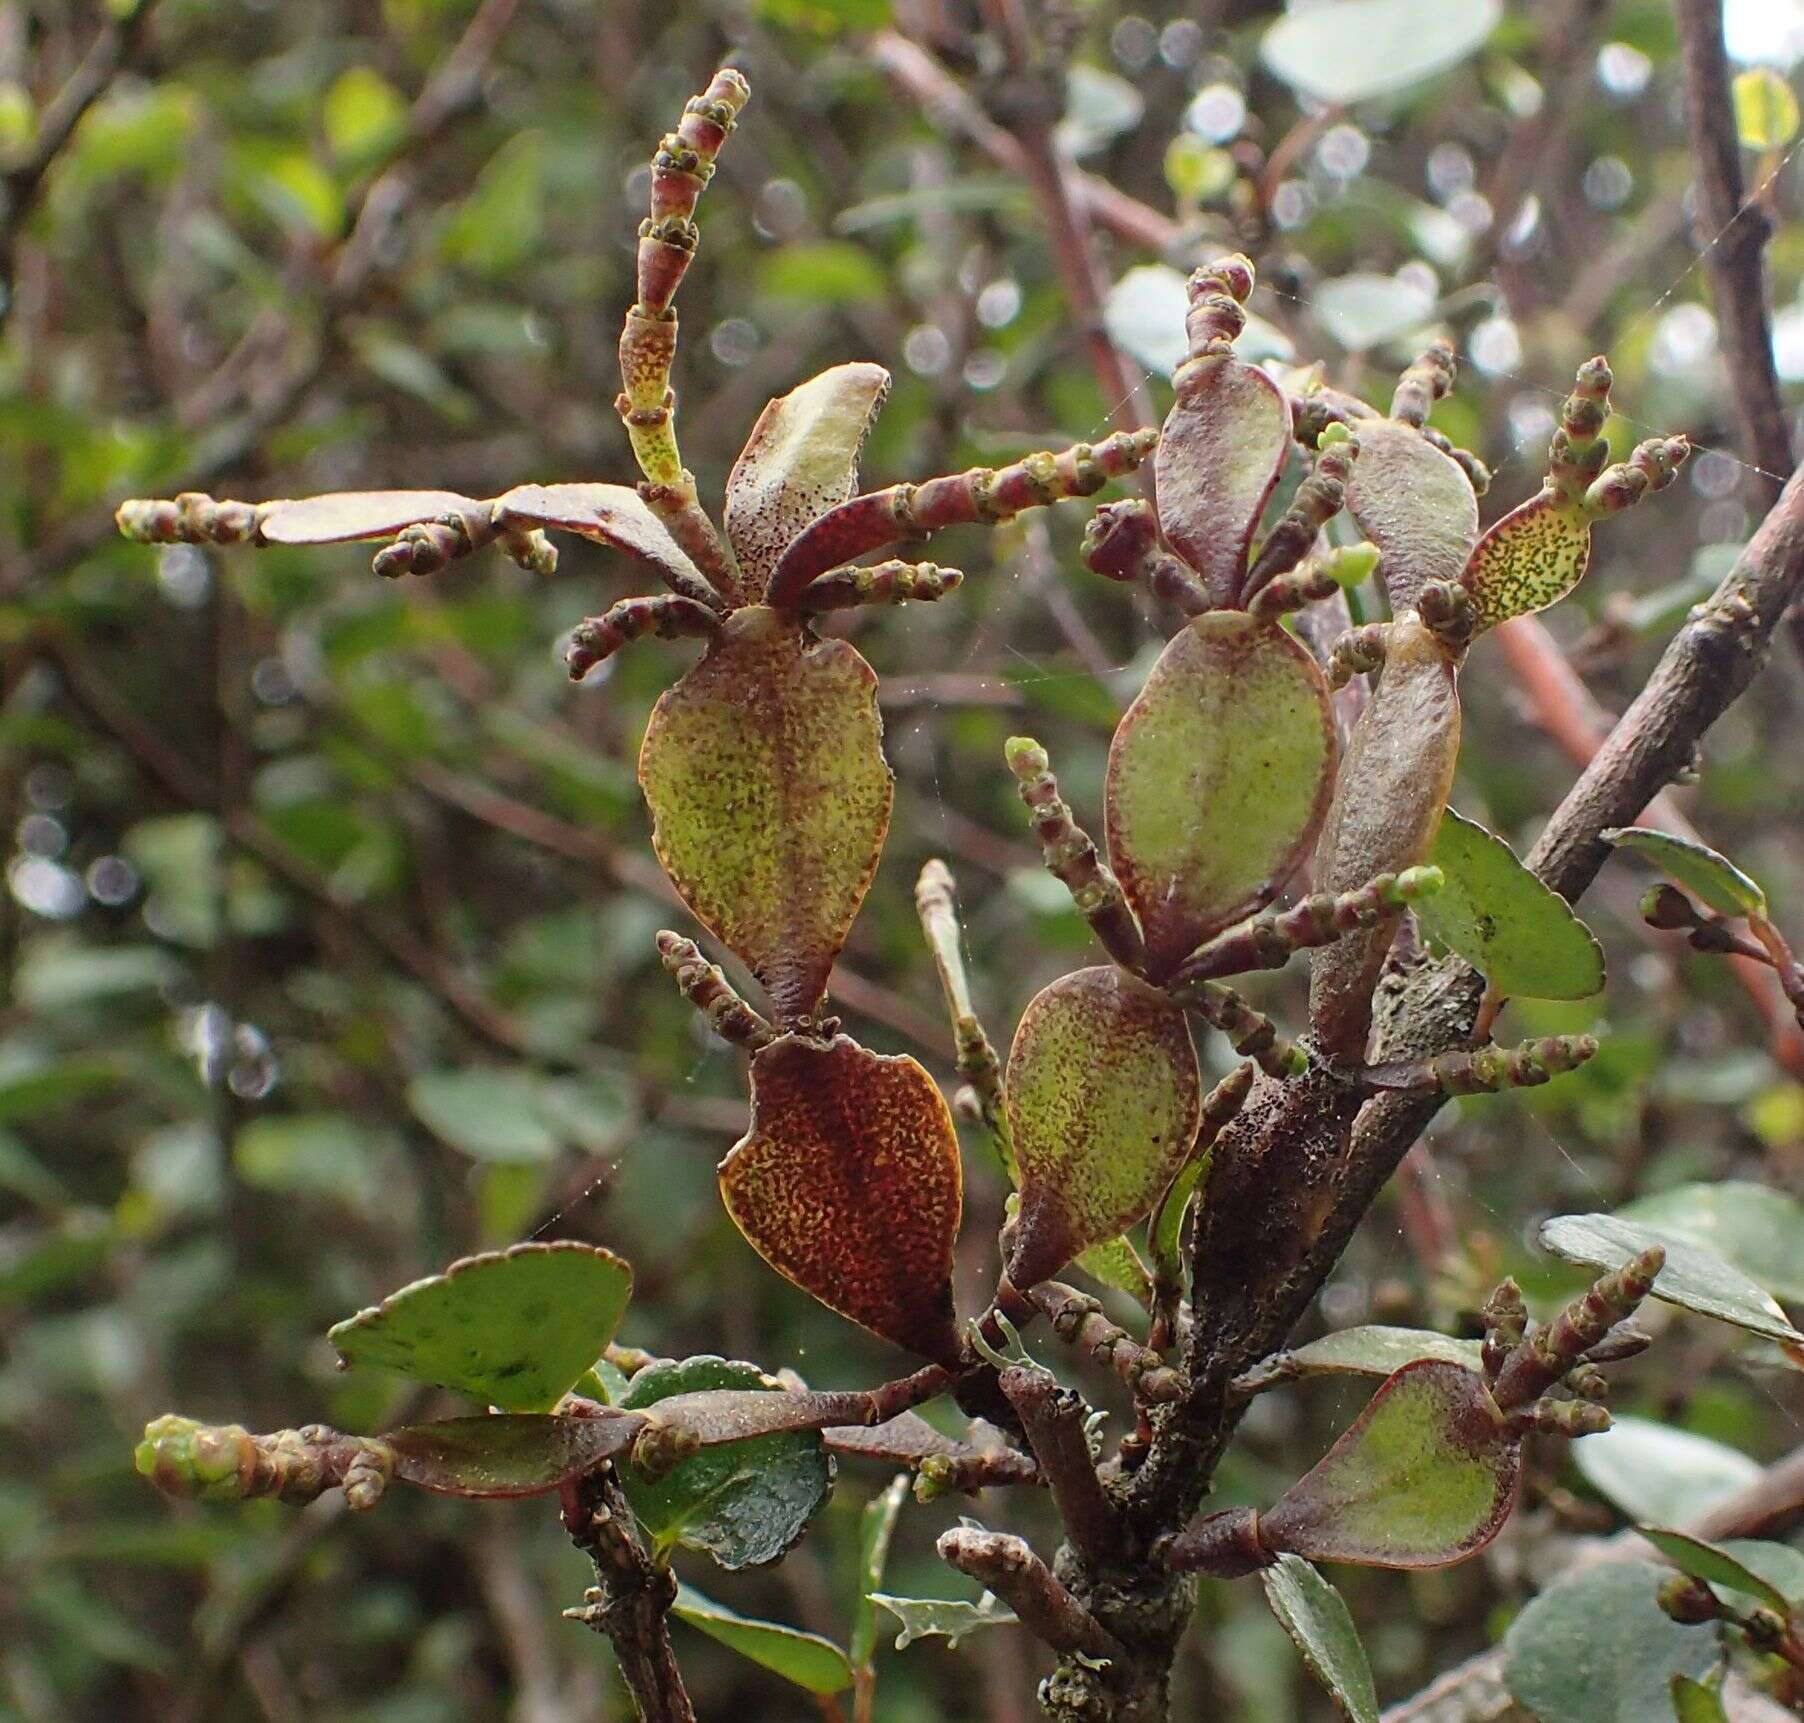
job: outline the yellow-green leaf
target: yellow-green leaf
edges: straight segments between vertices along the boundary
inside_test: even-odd
[[[1167,646],[1115,733],[1107,768],[1106,825],[1111,860],[1146,935],[1148,975],[1162,979],[1205,938],[1274,898],[1302,858],[1321,823],[1332,786],[1337,737],[1325,682],[1310,654],[1288,633],[1237,611],[1214,611],[1194,619]]]
[[[761,606],[736,611],[702,660],[660,698],[648,726],[638,768],[653,820],[653,843],[667,873],[697,918],[747,963],[764,987],[779,1023],[793,1027],[812,1016],[877,865],[890,814],[894,784],[882,754],[874,672],[847,642],[811,640],[798,625]]]
[[[1580,505],[1561,503],[1544,490],[1495,523],[1478,543],[1461,578],[1477,609],[1481,628],[1550,607],[1577,586],[1588,566],[1592,524]]]
[[[1732,98],[1739,141],[1745,149],[1760,151],[1783,149],[1797,133],[1800,121],[1799,101],[1788,80],[1771,67],[1756,67],[1740,73],[1733,81]]]
[[[519,1244],[505,1251],[461,1259],[440,1274],[416,1281],[330,1329],[328,1336],[346,1365],[381,1369],[458,1391],[511,1412],[540,1412],[554,1405],[599,1357],[613,1337],[631,1294],[632,1274],[629,1264],[602,1248],[576,1241]]]
[[[1552,999],[1581,999],[1601,991],[1606,977],[1603,948],[1566,902],[1527,869],[1503,840],[1448,807],[1440,823],[1428,860],[1443,871],[1444,887],[1412,906],[1424,933],[1477,967],[1494,990],[1505,995]]]
[[[1012,1283],[1025,1290],[1054,1274],[1079,1253],[1115,1238],[1149,1211],[1187,1155],[1199,1119],[1199,1076],[1184,1012],[1115,966],[1098,966],[1067,975],[1040,992],[1024,1013],[1009,1058],[1006,1091],[1010,1132],[1020,1170],[1020,1205],[1006,1271]]]
[[[1606,829],[1600,836],[1616,847],[1635,850],[1647,858],[1716,913],[1729,916],[1766,915],[1769,907],[1763,888],[1727,858],[1702,842],[1650,828],[1631,827]]]
[[[1260,1575],[1268,1603],[1311,1671],[1333,1697],[1339,1709],[1353,1723],[1378,1723],[1379,1715],[1375,1685],[1367,1656],[1348,1608],[1336,1588],[1303,1559],[1286,1553]]]

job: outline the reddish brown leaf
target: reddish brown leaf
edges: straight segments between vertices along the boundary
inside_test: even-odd
[[[1010,1053],[1006,1089],[1010,1133],[1020,1171],[1020,1206],[1006,1268],[1011,1283],[1026,1291],[1092,1246],[1120,1235],[1149,1211],[1189,1152],[1199,1118],[1199,1077],[1185,1014],[1159,994],[1112,965],[1084,969],[1058,979],[1034,998],[1023,1015]]]
[[[1363,1412],[1319,1462],[1258,1520],[1259,1537],[1267,1549],[1322,1560],[1395,1568],[1431,1568],[1455,1563],[1479,1551],[1497,1535],[1515,1503],[1520,1471],[1520,1447],[1478,1373],[1453,1363],[1421,1359],[1387,1378]]]
[[[1281,391],[1263,371],[1230,355],[1222,355],[1182,393],[1166,419],[1154,462],[1161,529],[1172,546],[1205,580],[1213,601],[1230,604],[1238,595],[1252,538],[1282,471],[1289,448],[1291,416]]]
[[[446,490],[404,490],[336,493],[268,504],[260,520],[261,537],[274,544],[314,545],[391,537],[406,527],[452,513],[488,514],[489,504]]]
[[[1331,894],[1355,889],[1382,873],[1397,873],[1427,861],[1452,784],[1461,736],[1455,663],[1413,612],[1391,625],[1382,679],[1353,733],[1318,848],[1314,887]],[[1343,1059],[1363,1060],[1370,1021],[1370,996],[1396,928],[1395,916],[1318,950],[1312,965],[1311,1016],[1316,1035],[1327,1052]]]
[[[638,770],[653,817],[653,842],[664,868],[695,915],[747,963],[764,987],[780,1024],[791,1028],[812,1016],[877,865],[889,818],[894,783],[882,755],[874,672],[845,641],[814,641],[796,623],[760,606],[736,611],[704,658],[660,698],[647,729]]]
[[[728,1211],[751,1245],[780,1273],[831,1309],[925,1357],[951,1364],[963,1354],[950,1291],[952,1254],[960,1217],[962,1179],[955,1131],[947,1105],[929,1075],[910,1057],[877,1055],[842,1035],[826,1045],[790,1035],[759,1051],[751,1061],[752,1129],[720,1166],[720,1184]]]
[[[1417,428],[1390,420],[1361,420],[1356,428],[1360,450],[1347,491],[1347,507],[1364,534],[1381,552],[1380,576],[1394,615],[1414,608],[1424,582],[1458,582],[1477,539],[1479,520],[1476,494],[1466,474],[1451,457],[1428,442]]]
[[[707,590],[707,582],[638,493],[627,487],[596,482],[546,485],[520,485],[504,493],[494,504],[496,526],[551,528],[572,532],[639,558],[664,574],[679,591]]]
[[[1305,649],[1283,629],[1238,611],[1212,611],[1193,619],[1167,646],[1117,730],[1110,752],[1106,791],[1106,825],[1110,859],[1145,933],[1147,975],[1160,981],[1203,940],[1275,898],[1307,850],[1328,807],[1338,738],[1323,673]]]
[[[646,1421],[643,1413],[610,1411],[595,1417],[571,1417],[540,1414],[473,1415],[395,1429],[382,1438],[395,1454],[395,1475],[426,1490],[465,1497],[504,1498],[543,1494],[627,1449]]]

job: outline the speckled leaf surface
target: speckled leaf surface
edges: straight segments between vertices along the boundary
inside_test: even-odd
[[[626,1262],[602,1248],[575,1241],[519,1244],[507,1250],[461,1259],[442,1273],[409,1284],[379,1303],[332,1327],[328,1336],[346,1365],[386,1369],[412,1379],[449,1388],[513,1412],[547,1411],[588,1369],[612,1339],[632,1292],[632,1270]]]
[[[1270,1607],[1314,1675],[1330,1693],[1344,1716],[1356,1723],[1378,1723],[1379,1714],[1375,1686],[1368,1658],[1347,1605],[1333,1585],[1301,1558],[1286,1554],[1259,1575]]]
[[[558,529],[575,533],[636,557],[684,582],[707,585],[699,571],[637,492],[628,487],[597,483],[515,486],[494,502],[497,526]]]
[[[720,1186],[728,1211],[754,1249],[780,1273],[831,1309],[925,1357],[953,1363],[963,1352],[952,1303],[951,1267],[962,1202],[962,1176],[953,1121],[940,1091],[924,1069],[910,1057],[877,1055],[842,1035],[826,1045],[788,1035],[758,1052],[751,1061],[752,1129],[720,1165]]]
[[[1203,577],[1219,603],[1236,597],[1245,573],[1249,546],[1287,458],[1291,426],[1289,409],[1278,386],[1260,369],[1226,354],[1180,398],[1166,418],[1154,462],[1161,528],[1173,548]]]
[[[1111,861],[1146,933],[1148,975],[1161,980],[1203,940],[1276,896],[1314,838],[1328,804],[1338,740],[1323,675],[1304,647],[1285,631],[1239,612],[1219,611],[1195,618],[1168,644],[1115,733],[1106,774],[1106,829]]]
[[[751,596],[761,598],[783,549],[810,521],[855,493],[860,450],[890,387],[890,374],[879,365],[861,362],[835,366],[767,404],[727,480],[724,525]]]
[[[1416,919],[1428,937],[1469,961],[1501,995],[1579,1000],[1597,994],[1605,984],[1605,958],[1599,942],[1566,902],[1528,870],[1502,839],[1448,807],[1440,823],[1428,859],[1444,873],[1444,886],[1415,905]]]
[[[337,493],[269,504],[260,519],[260,535],[270,543],[292,545],[316,545],[392,536],[408,526],[456,512],[486,512],[488,504],[458,493],[436,490],[406,490]]]
[[[1413,609],[1424,583],[1431,580],[1454,582],[1460,578],[1480,533],[1478,503],[1471,483],[1459,465],[1412,427],[1393,420],[1369,420],[1356,425],[1360,450],[1347,491],[1347,507],[1367,540],[1377,546],[1382,557],[1379,573],[1394,614]]]
[[[1730,860],[1704,843],[1650,828],[1631,827],[1607,829],[1600,835],[1615,847],[1636,850],[1718,914],[1732,916],[1767,915],[1768,905],[1763,888]]]
[[[1342,892],[1360,888],[1382,872],[1398,872],[1426,861],[1452,784],[1460,740],[1460,712],[1454,666],[1433,636],[1411,614],[1392,624],[1383,678],[1353,731],[1318,848],[1314,884],[1317,891]],[[1311,962],[1311,1022],[1325,1050],[1336,1057],[1363,1059],[1372,988],[1394,935],[1394,920],[1320,948]]]
[[[636,1515],[660,1553],[678,1545],[702,1551],[729,1570],[776,1561],[793,1546],[829,1493],[833,1465],[817,1432],[784,1432],[706,1448],[653,1482],[629,1465],[621,1468],[622,1483]],[[781,1386],[752,1364],[700,1355],[680,1361],[658,1360],[634,1374],[623,1403],[627,1409],[648,1409],[667,1398],[718,1390],[770,1391]]]
[[[627,1449],[643,1422],[637,1416],[564,1417],[535,1414],[497,1414],[457,1418],[391,1430],[382,1438],[396,1453],[395,1475],[414,1485],[439,1493],[478,1498],[511,1498],[543,1494]]]
[[[1386,1380],[1366,1408],[1317,1465],[1259,1518],[1260,1534],[1267,1547],[1307,1558],[1395,1568],[1430,1568],[1449,1564],[1475,1553],[1497,1534],[1514,1503],[1519,1477],[1519,1443],[1506,1432],[1504,1421],[1479,1374],[1455,1364],[1428,1359],[1407,1366]]]
[[[1097,966],[1065,975],[1038,994],[1023,1014],[1008,1061],[1006,1091],[1009,1126],[1020,1170],[1020,1205],[1006,1270],[1011,1281],[1023,1291],[1056,1273],[1081,1252],[1116,1237],[1150,1210],[1187,1155],[1197,1129],[1200,1085],[1194,1050],[1183,1011],[1114,966]]]
[[[832,967],[873,876],[888,826],[894,783],[882,753],[875,673],[845,641],[815,641],[767,608],[736,611],[704,658],[658,700],[646,732],[638,772],[653,817],[653,844],[666,871],[697,918],[747,963],[764,987],[779,1022],[787,1028],[807,1019],[821,1000]]]
[[[1543,491],[1495,523],[1480,540],[1461,579],[1476,605],[1482,628],[1549,607],[1570,592],[1583,576],[1589,561],[1591,525],[1581,508],[1557,503]]]

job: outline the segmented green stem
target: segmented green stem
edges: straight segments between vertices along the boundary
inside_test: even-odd
[[[1624,510],[1670,485],[1692,449],[1688,438],[1684,434],[1649,439],[1636,446],[1627,461],[1607,466],[1584,492],[1583,505],[1587,515],[1596,520]]]
[[[1319,452],[1312,472],[1299,486],[1289,508],[1272,529],[1247,575],[1244,592],[1258,595],[1273,578],[1290,574],[1315,545],[1319,532],[1342,507],[1359,449],[1357,438],[1343,425],[1333,425],[1324,430],[1319,440]],[[1287,595],[1274,615],[1301,607],[1309,598],[1290,600]],[[1323,588],[1310,597],[1329,597],[1336,586],[1330,578]],[[1261,615],[1256,595],[1249,609]]]
[[[1599,1045],[1592,1035],[1575,1035],[1533,1039],[1512,1047],[1489,1046],[1449,1051],[1428,1060],[1371,1066],[1364,1075],[1373,1086],[1390,1092],[1456,1095],[1493,1092],[1545,1084],[1553,1076],[1577,1068],[1595,1055]]]
[[[943,862],[934,857],[923,866],[914,892],[917,913],[930,950],[951,1020],[957,1071],[972,1092],[980,1119],[990,1133],[1006,1169],[1013,1171],[1014,1161],[1005,1112],[1002,1064],[974,1009],[963,954],[957,915],[954,877]]]
[[[1570,505],[1579,503],[1587,487],[1597,478],[1608,458],[1608,447],[1601,434],[1610,412],[1609,397],[1613,379],[1607,359],[1599,354],[1579,367],[1573,389],[1561,405],[1560,422],[1550,442],[1546,487],[1558,502]]]
[[[1224,977],[1249,971],[1282,967],[1296,951],[1325,945],[1356,930],[1374,924],[1443,888],[1444,878],[1440,868],[1421,865],[1401,872],[1380,874],[1361,888],[1339,894],[1315,893],[1284,911],[1266,911],[1212,939],[1180,964],[1173,979],[1177,983]]]
[[[1102,860],[1093,839],[1078,825],[1070,807],[1062,798],[1045,749],[1031,737],[1013,737],[1004,745],[1007,762],[1018,781],[1019,794],[1032,816],[1046,867],[1067,887],[1075,904],[1114,959],[1130,971],[1138,972],[1144,958],[1144,938],[1117,879]]]
[[[1492,1395],[1504,1410],[1526,1405],[1567,1374],[1619,1322],[1632,1315],[1651,1290],[1665,1262],[1665,1249],[1655,1244],[1615,1270],[1600,1277],[1550,1323],[1532,1331],[1512,1349],[1496,1372]]]
[[[1355,628],[1340,636],[1331,650],[1325,674],[1330,688],[1338,690],[1348,684],[1354,676],[1379,669],[1385,661],[1388,640],[1389,624],[1373,623]]]
[[[1435,402],[1450,394],[1457,372],[1455,349],[1446,337],[1436,337],[1401,375],[1391,403],[1390,417],[1418,428],[1424,427]]]
[[[1209,979],[1167,986],[1166,993],[1178,1004],[1193,1011],[1224,1035],[1237,1053],[1254,1060],[1267,1075],[1281,1079],[1300,1076],[1309,1068],[1308,1056],[1299,1045],[1279,1032],[1273,1020],[1253,1007],[1238,991],[1218,980]]]
[[[1026,1297],[1046,1315],[1057,1337],[1112,1371],[1143,1404],[1165,1404],[1180,1399],[1188,1390],[1188,1379],[1159,1354],[1141,1344],[1106,1316],[1098,1300],[1063,1283],[1048,1280],[1035,1287]]]
[[[661,961],[684,997],[706,1020],[710,1029],[723,1040],[754,1052],[778,1038],[774,1026],[735,992],[719,967],[707,960],[694,941],[668,929],[657,934],[657,945]]]

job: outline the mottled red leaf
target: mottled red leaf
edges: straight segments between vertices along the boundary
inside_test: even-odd
[[[260,534],[267,542],[294,545],[314,545],[391,537],[406,527],[452,513],[488,514],[489,503],[439,489],[335,493],[267,504],[260,518]]]
[[[1319,1462],[1258,1520],[1260,1539],[1268,1549],[1320,1560],[1396,1568],[1432,1568],[1457,1562],[1477,1552],[1497,1534],[1514,1505],[1520,1473],[1520,1447],[1478,1373],[1448,1362],[1421,1359],[1387,1378],[1363,1412]]]
[[[826,1044],[787,1035],[756,1054],[751,1062],[752,1129],[720,1166],[720,1183],[726,1206],[745,1237],[775,1269],[828,1307],[911,1350],[940,1362],[958,1362],[963,1349],[954,1314],[950,1275],[961,1206],[962,1177],[952,1117],[935,1083],[913,1058],[876,1055],[843,1035]]]
[[[1020,1172],[1020,1204],[1007,1264],[1008,1279],[1023,1291],[1037,1284],[1093,1245],[1116,1237],[1148,1213],[1187,1155],[1198,1125],[1200,1080],[1185,1013],[1143,983],[1110,964],[1062,976],[1036,996],[1022,1017],[1010,1054],[1006,1090],[1010,1132]]]
[[[809,1019],[822,998],[831,969],[873,876],[888,825],[894,783],[882,755],[875,673],[845,641],[817,641],[770,609],[751,606],[734,613],[702,660],[660,698],[647,729],[638,770],[653,817],[653,842],[664,868],[697,918],[746,962],[765,988],[779,1022],[788,1028]]]
[[[523,1497],[546,1493],[628,1448],[646,1420],[642,1413],[609,1412],[596,1417],[571,1417],[539,1414],[498,1414],[461,1417],[391,1430],[382,1439],[395,1453],[395,1475],[421,1488],[452,1495],[485,1498]]]
[[[1262,370],[1226,353],[1193,376],[1166,419],[1154,461],[1161,529],[1171,545],[1204,579],[1216,603],[1228,603],[1238,596],[1251,541],[1282,471],[1289,449],[1291,419],[1282,391]]]
[[[1236,611],[1213,611],[1193,619],[1167,646],[1117,730],[1109,754],[1105,822],[1111,862],[1145,932],[1148,975],[1161,980],[1203,940],[1275,898],[1309,847],[1328,807],[1338,737],[1323,673],[1303,646],[1283,629]]]

